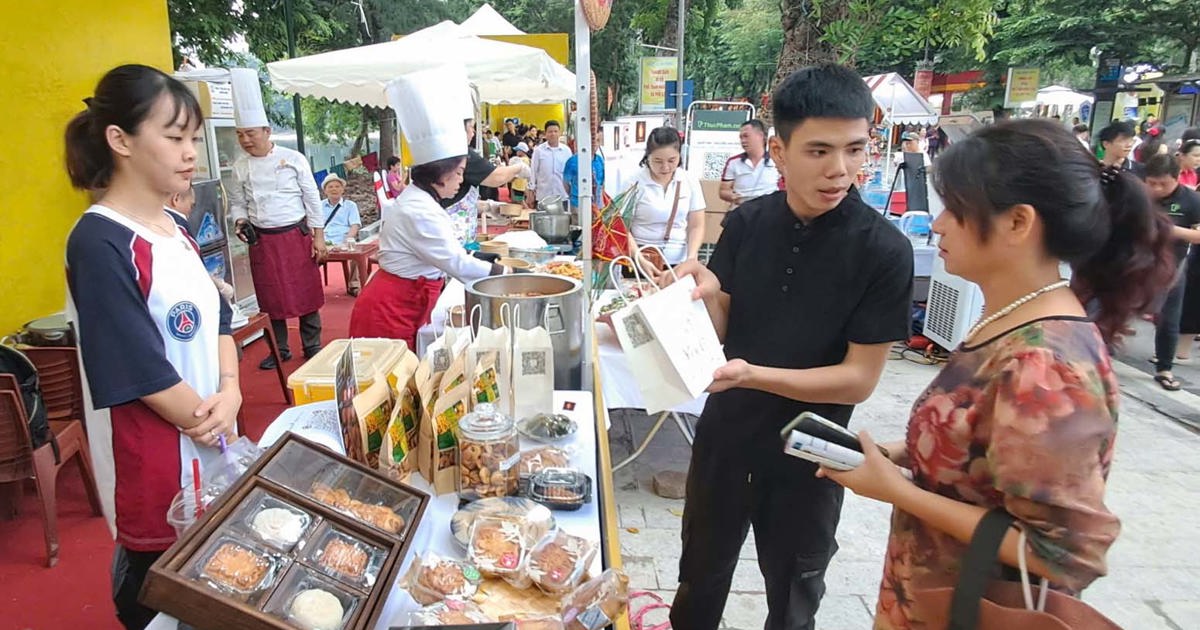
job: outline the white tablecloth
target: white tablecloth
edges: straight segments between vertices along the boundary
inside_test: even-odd
[[[570,452],[572,467],[587,473],[593,479],[593,500],[576,511],[553,511],[559,529],[600,544],[602,528],[599,501],[602,494],[599,482],[601,476],[598,470],[596,423],[592,393],[580,391],[555,391],[554,396],[555,409],[576,421],[579,429],[571,439],[558,444]],[[406,572],[416,554],[431,551],[450,557],[465,558],[465,550],[455,542],[450,529],[450,521],[458,506],[457,494],[449,493],[439,496],[432,496],[421,522],[414,533],[407,557],[397,576],[397,582]],[[393,585],[375,628],[381,630],[406,623],[408,613],[421,607],[397,584]],[[175,630],[178,622],[173,618],[160,613],[149,626],[149,630]],[[430,486],[418,473],[409,481],[414,487],[429,492]],[[602,561],[603,553],[597,553],[590,573],[597,575],[603,570]],[[522,439],[522,449],[540,445]],[[618,541],[608,541],[610,545],[619,545]],[[566,409],[569,403],[573,404],[573,409]]]

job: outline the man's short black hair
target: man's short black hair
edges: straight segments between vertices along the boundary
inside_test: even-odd
[[[1177,179],[1180,173],[1180,166],[1173,156],[1165,154],[1158,154],[1149,158],[1145,164],[1145,177],[1169,177]]]
[[[779,84],[772,97],[772,109],[777,133],[786,143],[790,140],[792,132],[809,118],[863,119],[868,121],[874,116],[875,104],[870,91],[861,77],[849,68],[834,64],[824,64],[803,68],[792,73]]]
[[[1090,128],[1087,124],[1080,123],[1073,127],[1073,132],[1077,134],[1081,133],[1088,132]]]
[[[743,123],[740,127],[745,127],[749,126],[752,127],[763,134],[765,136],[767,133],[767,129],[765,125],[761,120],[757,119],[750,119]]]
[[[544,124],[543,130],[548,130],[552,127],[559,128],[561,131],[561,126],[557,120],[549,120]]]
[[[1101,143],[1106,142],[1112,142],[1121,137],[1126,137],[1133,138],[1136,134],[1134,128],[1130,123],[1122,121],[1114,121],[1100,131],[1098,138]]]

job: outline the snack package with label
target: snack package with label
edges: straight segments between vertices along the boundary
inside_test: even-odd
[[[421,415],[418,434],[418,468],[438,495],[455,490],[455,471],[457,464],[456,435],[458,419],[467,413],[470,400],[470,384],[465,374],[465,352],[453,354],[453,347],[442,337],[430,347],[417,372],[417,380],[421,405]]]
[[[492,621],[475,603],[456,600],[446,600],[410,613],[408,621],[409,625],[416,626],[424,625],[437,626],[458,624],[467,625],[479,623],[487,623]]]
[[[417,447],[420,401],[416,380],[417,369],[420,363],[415,354],[410,352],[405,354],[392,370],[389,379],[395,381],[394,400],[393,411],[383,438],[383,445],[380,452],[380,469],[396,480],[404,480],[416,467],[414,451]]]
[[[365,464],[372,468],[380,468],[380,451],[383,445],[384,437],[392,412],[393,402],[391,390],[384,375],[377,373],[373,384],[353,398],[353,404],[360,427],[359,434],[362,440],[362,452],[365,456]]]
[[[471,384],[465,372],[465,351],[457,356],[443,375],[432,409],[424,407],[429,413],[423,417],[418,440],[420,445],[419,458],[422,474],[427,477],[436,495],[457,491],[456,476],[458,468],[458,423],[470,410]]]
[[[602,630],[624,613],[628,605],[629,577],[620,570],[608,569],[598,577],[582,585],[564,599],[561,612],[567,630]]]
[[[449,599],[468,601],[475,595],[482,580],[479,570],[469,563],[444,558],[433,552],[429,552],[423,556],[418,554],[401,583],[403,588],[408,591],[414,600],[421,605],[431,605]]]
[[[526,546],[524,528],[518,520],[508,518],[479,516],[473,522],[469,539],[468,557],[485,577],[501,577],[518,588],[526,588],[532,584],[525,572],[525,564],[528,550]]]
[[[527,573],[534,583],[544,592],[551,595],[564,593],[577,587],[591,562],[596,550],[595,546],[585,539],[558,530],[537,544],[530,553],[527,563]]]
[[[501,397],[501,385],[498,367],[498,352],[491,350],[476,353],[472,374],[472,388],[471,395],[472,405],[484,403],[497,403]]]

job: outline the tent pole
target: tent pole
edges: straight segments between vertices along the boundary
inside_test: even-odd
[[[592,294],[593,266],[598,263],[593,259],[591,231],[592,217],[592,174],[593,152],[591,135],[594,122],[591,118],[590,45],[590,28],[585,19],[580,0],[575,0],[575,57],[576,97],[576,139],[578,180],[573,187],[577,191],[580,202],[578,211],[582,232],[582,245],[581,256],[584,262],[583,287],[586,308],[584,328],[582,387],[586,392],[593,389],[592,368],[593,330],[590,299]]]

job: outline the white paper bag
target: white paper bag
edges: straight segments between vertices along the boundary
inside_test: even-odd
[[[554,376],[554,352],[550,333],[545,323],[532,329],[524,330],[519,327],[520,318],[514,314],[512,331],[513,347],[511,361],[511,416],[515,421],[540,413],[550,412],[553,408]]]
[[[474,327],[477,314],[479,318],[477,331],[467,350],[467,374],[474,374],[479,357],[488,352],[496,352],[497,381],[499,385],[499,398],[494,402],[498,409],[506,413],[511,412],[511,380],[510,382],[512,352],[508,313],[508,304],[501,304],[501,325],[494,329],[484,326],[482,322],[482,310],[477,304],[472,310],[469,321]]]
[[[719,340],[703,302],[693,300],[691,296],[696,287],[694,279],[689,276],[675,282],[666,288],[642,297],[612,316],[613,325],[622,348],[642,395],[647,412],[651,415],[697,399],[712,382],[712,374],[726,362]],[[634,262],[635,274],[646,273]],[[674,276],[669,266],[666,270]]]
[[[727,362],[711,319],[703,302],[691,298],[696,286],[693,276],[685,276],[658,292],[641,299],[633,305],[638,310],[667,357],[678,379],[693,398],[699,397],[712,382],[713,373]]]

